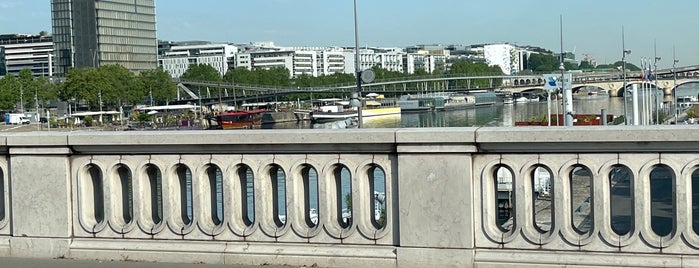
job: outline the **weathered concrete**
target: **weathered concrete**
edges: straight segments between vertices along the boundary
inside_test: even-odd
[[[695,249],[699,247],[699,235],[694,231],[692,177],[699,166],[699,128],[692,126],[660,127],[478,128],[234,131],[71,133],[25,133],[2,136],[0,167],[3,177],[2,199],[5,209],[0,224],[0,256],[153,262],[198,263],[229,265],[277,265],[335,267],[512,267],[574,267],[607,266],[630,267],[687,267],[699,264]],[[629,168],[632,181],[622,184],[632,188],[632,231],[628,234],[616,235],[610,226],[612,205],[610,174],[617,165]],[[670,170],[671,205],[662,216],[672,218],[672,233],[660,237],[651,226],[654,203],[649,177],[658,165]],[[591,173],[588,216],[593,228],[584,232],[574,229],[572,219],[579,205],[572,202],[586,198],[571,194],[571,175],[576,167],[586,167]],[[501,166],[512,172],[512,230],[496,226],[497,203],[496,170]],[[534,218],[533,173],[538,166],[551,171],[551,215],[547,218]],[[306,204],[309,198],[309,173],[317,173],[318,223],[310,223]],[[385,225],[378,225],[373,206],[376,194],[372,191],[385,192]],[[338,193],[341,178],[351,177],[351,197]],[[351,200],[352,221],[345,225],[339,208]],[[191,219],[187,220],[186,189],[185,178],[191,178]],[[384,174],[385,189],[372,189],[377,169]],[[254,200],[251,222],[244,220],[247,200]],[[551,230],[541,231],[535,221],[548,221]],[[278,187],[285,187],[284,202],[277,202]],[[284,222],[278,220],[279,204],[285,205]],[[220,195],[211,176],[220,173]],[[246,192],[249,177],[254,181],[251,194]],[[281,173],[285,180],[282,186],[276,182]],[[218,219],[216,207],[221,206],[223,215]]]

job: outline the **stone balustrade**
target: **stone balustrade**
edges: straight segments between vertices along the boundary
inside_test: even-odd
[[[485,128],[210,131],[23,133],[0,136],[0,150],[6,157],[0,161],[0,256],[202,263],[300,265],[327,267],[454,267],[564,266],[699,267],[699,173],[699,140],[693,136],[699,129],[689,126],[666,126],[662,127]]]

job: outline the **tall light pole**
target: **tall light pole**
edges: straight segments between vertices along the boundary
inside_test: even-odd
[[[566,80],[564,60],[563,41],[562,15],[560,15],[560,64],[559,68],[561,72],[561,87],[563,95],[564,126],[573,126],[573,120],[572,97],[572,87],[566,87]],[[572,79],[568,82],[572,83]]]
[[[358,28],[357,15],[357,0],[354,0],[354,19],[355,41],[355,68],[357,88],[357,97],[358,103],[357,107],[358,111],[358,128],[363,128],[362,111],[362,103],[361,98],[362,98],[361,94],[362,90],[361,71],[360,61],[359,42]]]
[[[677,125],[677,122],[679,114],[678,106],[677,101],[677,93],[676,91],[677,87],[676,76],[676,72],[675,67],[676,69],[676,63],[680,62],[679,61],[676,57],[675,51],[675,47],[673,45],[673,63],[672,67],[673,79],[673,89],[672,93],[674,98],[673,102],[675,119],[675,125]]]
[[[660,61],[660,57],[656,56],[655,55],[655,59],[653,62],[653,72],[651,75],[650,80],[652,78],[655,83],[655,90],[653,90],[653,99],[655,103],[654,105],[655,107],[655,123],[656,125],[660,124],[660,104],[658,104],[658,79],[652,76],[658,75],[656,73],[658,70],[658,62]]]
[[[627,50],[626,51],[625,46],[624,27],[622,25],[622,72],[623,86],[622,90],[624,99],[623,101],[624,105],[624,124],[628,126],[628,120],[627,99],[627,90],[626,69],[626,55],[631,54],[631,50]]]

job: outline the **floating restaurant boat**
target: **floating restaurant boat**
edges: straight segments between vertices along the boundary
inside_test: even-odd
[[[254,126],[258,126],[261,124],[262,114],[267,111],[263,109],[256,109],[252,110],[245,110],[227,111],[215,116],[217,122],[221,129],[232,129],[251,128]]]
[[[448,110],[465,109],[480,106],[493,105],[497,102],[497,97],[495,93],[485,92],[480,92],[478,93],[465,94],[459,93],[445,93],[430,95],[410,96],[412,95],[403,96],[398,102],[402,112],[438,111]]]

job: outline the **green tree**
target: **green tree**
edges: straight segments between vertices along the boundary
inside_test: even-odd
[[[218,70],[209,65],[205,64],[193,64],[195,65],[190,65],[188,69],[179,77],[183,80],[198,81],[213,82],[217,83],[222,81],[222,77]],[[218,91],[210,92],[208,88],[200,86],[193,87],[196,94],[207,98],[207,91],[215,94],[213,95],[218,96]]]
[[[87,96],[87,100],[89,100],[92,107],[99,107],[99,101],[100,93],[103,107],[110,108],[115,108],[127,103],[132,103],[143,100],[145,94],[143,90],[138,86],[138,82],[135,75],[131,71],[120,65],[103,65],[97,69],[99,88],[96,92],[93,92]]]
[[[534,72],[550,72],[559,70],[560,63],[560,59],[554,55],[534,53],[530,55],[528,63],[528,68]]]
[[[13,75],[5,75],[0,81],[0,110],[10,111],[14,110],[16,104],[19,100],[20,83],[18,79]]]
[[[202,81],[206,81],[217,82],[221,81],[221,74],[216,69],[209,65],[205,64],[193,64],[195,65],[190,65],[188,69],[179,77],[183,80]]]
[[[143,71],[139,73],[138,79],[139,81],[140,91],[148,93],[149,98],[152,94],[153,102],[159,104],[166,104],[175,98],[177,93],[177,87],[168,73],[161,68],[158,69]]]
[[[580,70],[590,70],[594,69],[594,66],[588,61],[581,61],[579,67]]]

